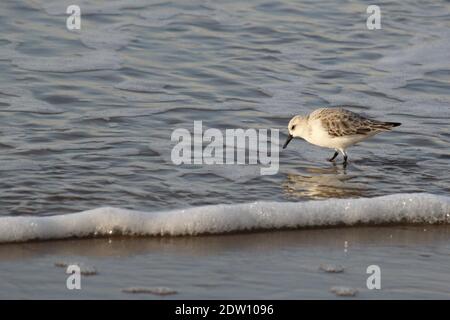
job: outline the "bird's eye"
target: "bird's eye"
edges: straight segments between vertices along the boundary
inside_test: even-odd
[[[291,130],[295,130],[296,125],[293,125],[291,128]]]

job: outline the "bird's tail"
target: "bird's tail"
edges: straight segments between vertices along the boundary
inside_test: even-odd
[[[373,122],[372,127],[373,129],[381,131],[386,131],[390,130],[395,127],[397,127],[402,124],[399,122],[384,122],[378,121],[374,123]]]
[[[386,128],[387,129],[392,129],[392,128],[400,126],[402,124],[399,122],[383,122],[383,124]]]

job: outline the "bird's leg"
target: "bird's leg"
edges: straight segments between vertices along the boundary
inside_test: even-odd
[[[344,162],[343,163],[344,167],[347,166],[347,161],[348,157],[345,151],[342,151],[344,158]]]
[[[330,158],[329,157],[328,161],[333,162],[334,160],[338,155],[339,154],[338,151],[335,151],[334,155]]]

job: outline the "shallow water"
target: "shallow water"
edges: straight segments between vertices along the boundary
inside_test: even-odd
[[[241,1],[80,0],[82,31],[67,31],[65,10],[72,0],[0,1],[0,233],[0,298],[162,298],[121,292],[124,288],[165,286],[178,292],[168,298],[264,298],[268,299],[335,298],[331,287],[342,286],[358,290],[356,298],[428,298],[449,299],[449,266],[450,116],[450,1],[387,1],[380,3],[382,30],[366,29],[366,9],[370,2],[312,0],[306,1]],[[202,120],[204,128],[281,129],[280,143],[285,139],[288,120],[295,114],[307,113],[319,107],[344,104],[349,109],[383,120],[403,123],[391,132],[379,135],[349,150],[350,163],[347,168],[324,161],[333,153],[296,139],[280,155],[280,169],[276,175],[260,176],[260,166],[176,166],[171,162],[172,131],[183,127],[192,132],[194,120]],[[82,262],[99,273],[82,279],[82,291],[67,291],[65,271],[56,265]],[[366,289],[366,267],[374,263],[382,267],[382,291]],[[123,235],[185,235],[242,231],[251,229],[267,229],[271,232],[181,237],[119,237]],[[2,242],[104,236],[103,238],[6,244]],[[365,199],[321,202],[307,200],[361,198]],[[231,204],[185,210],[189,206]],[[389,225],[385,227],[355,227],[360,224]],[[141,212],[104,208],[110,206],[137,210]],[[283,231],[273,229],[299,227],[303,230]],[[320,267],[327,269],[344,271],[329,274]],[[298,200],[301,204],[283,204]]]
[[[402,192],[424,192],[447,195],[450,190],[450,108],[450,2],[439,1],[425,4],[419,1],[382,2],[382,30],[369,31],[365,25],[367,3],[347,1],[253,1],[246,3],[235,1],[79,1],[82,12],[82,32],[72,32],[65,29],[67,1],[32,0],[23,2],[0,2],[0,72],[0,195],[1,215],[41,215],[66,213],[106,206],[115,206],[146,211],[209,204],[246,202],[256,200],[282,201],[333,198],[369,197]],[[335,104],[351,104],[350,109],[381,119],[403,123],[391,133],[382,134],[350,150],[350,165],[345,169],[325,162],[330,152],[297,140],[280,154],[280,171],[276,176],[260,176],[252,166],[175,166],[170,159],[172,130],[179,128],[192,129],[194,120],[202,120],[205,128],[279,128],[284,139],[287,122],[292,115]]]

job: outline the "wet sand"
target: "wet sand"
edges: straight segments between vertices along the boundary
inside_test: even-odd
[[[109,238],[4,244],[0,246],[0,299],[176,299],[436,299],[450,299],[450,275],[448,267],[450,263],[450,225],[432,226],[420,226],[358,227],[281,231],[213,236],[148,238]],[[54,266],[75,263],[81,263],[84,268],[96,269],[96,275],[81,275],[81,290],[67,290],[65,267]],[[365,283],[370,275],[365,272],[369,265],[378,265],[381,270],[381,290],[369,290]],[[343,287],[357,293],[352,297],[340,296],[332,292],[334,287]],[[161,287],[165,289],[156,293],[147,292]],[[148,289],[139,294],[130,289]]]

